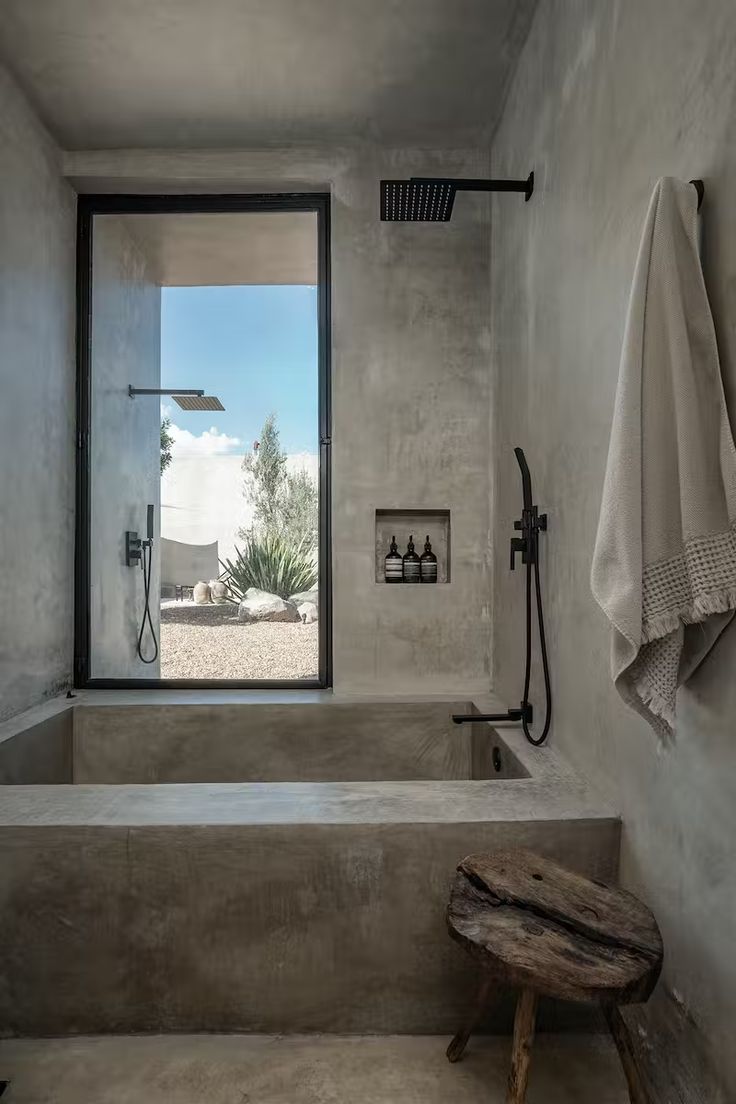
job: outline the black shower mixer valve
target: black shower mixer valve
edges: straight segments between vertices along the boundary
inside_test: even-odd
[[[514,571],[516,554],[521,552],[522,564],[532,564],[536,562],[537,556],[537,538],[539,531],[547,531],[547,513],[538,514],[537,505],[523,508],[521,519],[514,521],[514,529],[522,533],[522,537],[512,537],[510,543],[510,569]]]

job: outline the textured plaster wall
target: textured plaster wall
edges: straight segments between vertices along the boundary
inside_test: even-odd
[[[153,502],[157,520],[160,494],[159,453],[160,404],[158,398],[150,396],[128,397],[128,385],[155,388],[160,387],[160,291],[145,256],[117,217],[105,215],[95,217],[93,227],[92,362],[91,473],[91,678],[132,678],[159,677],[159,663],[145,664],[137,657],[136,643],[144,608],[143,571],[126,566],[124,534],[129,529],[146,536],[146,505]],[[151,612],[157,636],[159,621],[159,556],[154,555]],[[146,627],[144,655],[153,654],[149,633]]]
[[[665,976],[705,1030],[722,1069],[736,1085],[736,1056],[732,1045],[736,995],[733,931],[736,903],[736,627],[731,626],[681,697],[675,746],[662,750],[646,725],[622,705],[610,683],[607,626],[589,591],[589,572],[603,480],[625,311],[642,222],[652,188],[659,175],[703,176],[708,194],[702,216],[706,278],[717,322],[727,394],[736,420],[736,67],[736,9],[731,0],[618,0],[542,0],[517,71],[493,149],[494,175],[520,175],[534,165],[538,189],[530,205],[518,209],[499,196],[493,210],[493,339],[495,495],[498,524],[508,530],[519,511],[519,486],[511,446],[524,444],[535,480],[537,500],[550,514],[543,569],[556,707],[553,741],[587,774],[607,787],[624,814],[622,877],[649,900],[661,922],[666,948]],[[518,699],[521,653],[522,580],[508,575],[506,542],[499,542],[494,615],[497,688],[511,700]]]
[[[379,178],[417,174],[482,175],[483,168],[458,155],[386,154],[377,150],[361,158],[333,191],[333,398],[334,402],[333,563],[335,618],[335,684],[341,690],[460,692],[489,686],[490,582],[488,563],[489,404],[489,231],[486,201],[472,196],[458,197],[454,219],[448,224],[381,223],[378,218]],[[375,581],[375,508],[451,510],[452,580],[449,585],[388,587]]]
[[[421,173],[482,176],[489,168],[486,154],[460,151],[393,151],[367,145],[323,150],[302,149],[222,153],[147,151],[78,152],[66,155],[67,173],[80,190],[167,191],[330,190],[332,195],[332,305],[334,682],[344,692],[463,694],[488,689],[491,603],[489,555],[489,227],[487,198],[469,195],[459,197],[451,224],[395,224],[379,222],[379,180]],[[452,521],[452,583],[443,587],[389,587],[375,582],[375,508],[450,509]]]
[[[74,321],[75,195],[60,173],[60,154],[5,70],[0,68],[0,472],[0,718],[7,717],[68,686],[72,671],[74,497]]]

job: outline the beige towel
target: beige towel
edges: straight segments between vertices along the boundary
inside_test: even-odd
[[[724,398],[714,327],[699,258],[697,236],[697,193],[691,184],[665,177],[657,183],[649,207],[635,271],[626,324],[600,517],[591,573],[592,592],[612,625],[611,673],[621,697],[648,720],[661,737],[669,736],[674,728],[677,689],[695,669],[733,615],[736,604],[736,455]]]

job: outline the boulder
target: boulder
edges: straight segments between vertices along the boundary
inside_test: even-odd
[[[221,580],[210,580],[210,589],[213,602],[217,604],[225,604],[228,600],[228,589],[225,583]]]
[[[310,603],[319,608],[319,593],[317,589],[312,590],[307,592],[300,592],[289,597],[289,601],[293,603],[298,607],[305,603]]]
[[[318,621],[318,610],[316,605],[311,602],[305,602],[298,606],[298,612],[301,619],[304,624],[309,624]]]
[[[193,588],[193,594],[194,602],[199,605],[211,603],[211,593],[209,584],[203,581],[198,581]]]
[[[238,620],[245,623],[262,621],[285,622],[299,622],[301,618],[296,606],[293,602],[285,600],[276,595],[267,593],[256,588],[249,588],[239,605]]]

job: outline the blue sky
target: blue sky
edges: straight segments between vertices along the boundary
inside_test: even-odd
[[[203,387],[206,393],[217,395],[226,408],[224,412],[186,413],[169,398],[163,400],[175,425],[197,436],[212,428],[244,443],[240,446],[231,446],[230,451],[242,453],[257,438],[267,414],[276,411],[282,446],[287,453],[316,452],[318,443],[318,375],[317,288],[304,286],[163,287],[162,292],[161,354],[161,387]]]

